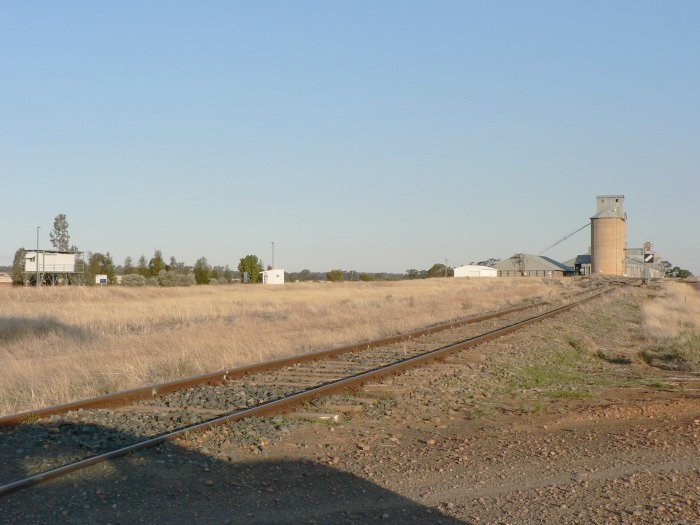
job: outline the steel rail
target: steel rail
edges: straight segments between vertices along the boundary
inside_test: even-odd
[[[332,349],[284,357],[264,362],[187,377],[175,380],[102,395],[91,398],[69,402],[42,408],[0,416],[0,426],[10,426],[76,410],[83,409],[113,408],[128,405],[140,400],[149,399],[204,384],[216,385],[226,380],[239,378],[249,375],[278,369],[295,364],[333,357],[346,353],[357,352],[401,342],[446,330],[485,321],[532,308],[550,304],[547,300],[473,317],[439,324],[398,335]],[[602,286],[573,293],[572,297],[599,290]]]
[[[269,401],[253,407],[234,411],[207,421],[193,424],[128,446],[27,477],[23,479],[0,486],[0,497],[102,462],[125,456],[134,452],[160,445],[185,435],[189,432],[193,432],[248,418],[274,415],[283,413],[303,403],[312,401],[317,398],[360,387],[364,383],[397,374],[432,361],[443,359],[449,355],[514,332],[526,326],[559,314],[612,291],[611,288],[582,299],[492,331],[416,355],[396,362],[363,372],[275,400]]]
[[[0,416],[0,426],[12,426],[46,417],[50,415],[61,414],[80,409],[114,408],[131,404],[138,401],[155,397],[205,384],[219,384],[227,380],[240,378],[249,375],[278,369],[295,364],[333,357],[346,353],[357,352],[401,342],[453,328],[485,321],[528,309],[551,304],[545,300],[539,302],[469,318],[439,324],[398,335],[327,350],[289,356],[268,361],[204,374],[102,395],[95,397],[17,413]],[[573,295],[591,291],[587,290]]]

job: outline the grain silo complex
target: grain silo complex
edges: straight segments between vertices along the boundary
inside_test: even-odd
[[[626,236],[627,232],[626,215],[624,208],[624,195],[598,195],[597,200],[597,212],[591,219],[591,275],[626,275]]]

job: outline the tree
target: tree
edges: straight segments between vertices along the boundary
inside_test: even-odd
[[[95,277],[98,275],[107,275],[108,283],[113,284],[116,282],[115,269],[112,258],[109,252],[105,254],[97,252],[89,255],[86,271],[86,280],[87,284],[95,284]]]
[[[71,247],[71,252],[75,254],[75,274],[69,274],[68,279],[70,284],[82,285],[86,283],[83,279],[87,271],[87,265],[83,257],[83,252],[78,251],[76,247]],[[73,248],[76,248],[74,252]]]
[[[123,273],[124,275],[128,275],[136,273],[136,268],[134,268],[132,259],[129,255],[125,259],[123,266]]]
[[[263,263],[256,255],[248,255],[240,259],[238,269],[242,275],[247,272],[251,283],[258,283],[261,279],[261,272],[263,268]]]
[[[25,258],[26,250],[22,247],[17,250],[14,257],[11,275],[12,280],[13,284],[23,284],[23,274],[25,266]]]
[[[343,281],[344,277],[344,274],[342,270],[338,269],[334,269],[326,273],[326,280],[333,282],[336,282]]]
[[[233,279],[233,273],[230,269],[228,265],[226,265],[226,266],[223,273],[223,278],[227,283],[231,283]]]
[[[68,231],[68,223],[65,214],[58,214],[54,220],[53,229],[49,234],[50,241],[55,249],[61,251],[70,251],[69,245],[70,237]],[[74,251],[78,251],[76,247]]]
[[[157,277],[160,271],[166,269],[164,260],[161,251],[156,249],[154,253],[154,257],[150,259],[148,266],[150,275]]]
[[[441,263],[435,263],[427,272],[427,277],[438,277],[453,276],[454,274],[452,269],[448,267]]]
[[[366,273],[361,273],[359,276],[359,280],[362,281],[375,281],[376,279],[376,277],[374,275]]]
[[[477,262],[476,264],[478,265],[491,267],[495,267],[495,265],[502,259],[498,258],[490,258],[485,260]]]
[[[149,269],[148,269],[145,256],[142,254],[139,259],[137,269],[137,273],[142,276],[147,277],[149,276]]]
[[[667,276],[684,279],[685,278],[691,277],[694,275],[690,271],[686,269],[682,269],[676,266],[669,270],[666,274]]]
[[[193,272],[197,284],[207,284],[211,278],[211,267],[205,257],[201,257],[195,263]]]

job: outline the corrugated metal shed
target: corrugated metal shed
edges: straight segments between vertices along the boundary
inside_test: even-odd
[[[454,268],[454,277],[496,277],[498,274],[498,270],[492,267],[480,265],[465,265]]]
[[[591,254],[582,254],[568,260],[563,263],[565,266],[572,267],[580,275],[591,275]]]
[[[631,277],[640,278],[644,277],[644,271],[645,265],[643,261],[643,255],[633,255],[626,258],[626,276]],[[650,278],[658,278],[663,277],[663,273],[661,269],[652,264],[649,264]]]
[[[495,266],[501,276],[561,276],[574,272],[573,268],[547,257],[528,254],[515,254],[509,258],[499,261]]]

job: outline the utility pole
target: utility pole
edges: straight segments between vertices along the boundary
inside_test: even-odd
[[[446,258],[444,259],[445,263],[444,276],[447,277],[447,270],[448,258]]]
[[[39,234],[40,226],[37,226],[37,240],[36,261],[36,287],[40,286],[39,273]]]
[[[272,247],[272,266],[273,270],[275,268],[274,253],[275,244],[273,240],[271,243]]]

